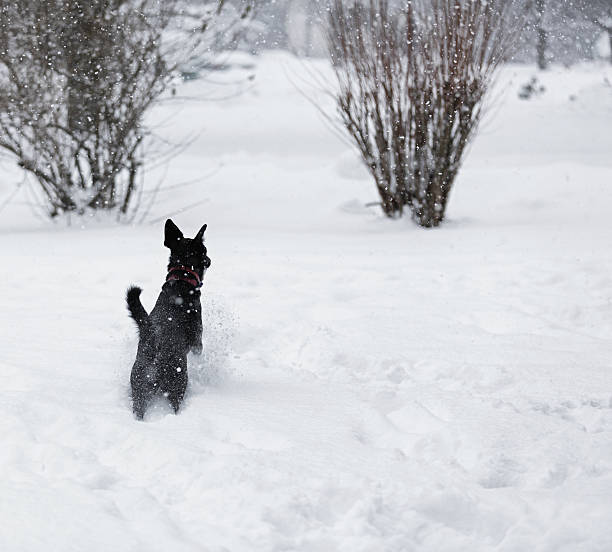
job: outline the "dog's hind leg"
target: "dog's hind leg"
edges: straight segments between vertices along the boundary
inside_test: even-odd
[[[140,395],[135,395],[133,394],[132,398],[132,402],[133,412],[135,416],[138,420],[143,420],[145,412],[146,412],[146,408],[148,401],[144,399],[144,397]]]
[[[172,393],[168,395],[168,399],[173,409],[175,414],[178,414],[178,411],[184,395]]]
[[[184,398],[186,390],[187,384],[187,378],[185,378],[176,382],[172,390],[168,392],[168,399],[176,415]]]
[[[173,374],[172,380],[169,383],[167,391],[167,397],[175,413],[177,413],[184,398],[188,382],[187,371],[187,365],[184,360],[182,364]]]
[[[141,366],[135,366],[131,377],[132,402],[133,412],[137,419],[142,420],[146,411],[148,405],[151,400],[157,391],[157,387],[156,383],[151,383],[146,376]]]
[[[135,416],[138,420],[143,420],[146,409],[146,401],[144,401],[139,398],[133,398],[133,412]]]
[[[132,390],[132,402],[133,410],[134,414],[138,420],[142,420],[146,411],[148,405],[155,393],[154,389],[152,390],[139,388],[138,390]]]

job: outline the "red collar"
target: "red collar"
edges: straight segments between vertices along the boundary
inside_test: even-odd
[[[184,266],[179,266],[170,268],[166,280],[166,282],[173,280],[180,280],[188,283],[193,286],[197,288],[201,287],[202,283],[201,279],[197,273],[193,270]],[[190,278],[188,275],[194,276]]]

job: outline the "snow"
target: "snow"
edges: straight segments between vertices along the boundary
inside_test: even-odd
[[[466,161],[450,201],[448,222],[440,229],[420,230],[407,221],[388,221],[363,204],[376,200],[374,187],[351,148],[333,134],[288,77],[303,74],[304,63],[278,53],[256,59],[255,79],[242,94],[212,102],[196,100],[212,91],[206,82],[183,84],[178,95],[189,99],[162,103],[153,116],[161,135],[171,140],[202,131],[170,164],[147,177],[152,186],[164,173],[166,186],[199,179],[197,183],[163,191],[143,224],[118,227],[104,220],[52,225],[32,215],[23,191],[3,209],[0,224],[2,298],[0,364],[3,386],[0,404],[0,549],[13,551],[331,551],[338,552],[475,551],[607,551],[612,549],[612,259],[610,249],[612,188],[612,72],[604,63],[537,74],[547,92],[529,101],[518,100],[517,89],[535,73],[530,67],[505,67],[497,98]],[[189,235],[207,221],[207,246],[212,262],[203,290],[205,355],[191,359],[189,395],[178,417],[161,400],[142,423],[131,415],[128,380],[137,344],[136,329],[125,311],[124,292],[131,282],[142,286],[144,307],[152,308],[165,274],[164,216],[192,205],[172,218]],[[20,178],[9,162],[1,165],[0,205]],[[234,84],[247,74],[238,69],[218,78]],[[320,104],[331,109],[330,99],[317,95]],[[314,65],[328,79],[324,63]]]

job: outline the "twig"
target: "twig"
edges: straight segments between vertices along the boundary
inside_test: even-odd
[[[188,206],[186,206],[175,211],[169,213],[160,217],[148,221],[148,224],[151,225],[155,224],[165,219],[190,210],[202,204],[207,203],[211,200],[207,198]]]
[[[14,190],[10,193],[8,197],[0,204],[0,212],[2,212],[16,196],[25,182],[25,175],[21,182],[17,183]]]

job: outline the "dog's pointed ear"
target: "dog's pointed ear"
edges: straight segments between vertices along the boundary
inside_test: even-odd
[[[183,235],[179,228],[175,225],[171,219],[168,219],[165,224],[165,236],[164,245],[169,248],[171,248],[179,241],[183,238]]]
[[[207,228],[207,224],[204,224],[201,228],[196,235],[194,239],[195,240],[198,242],[199,242],[203,243],[204,239],[204,233]]]

